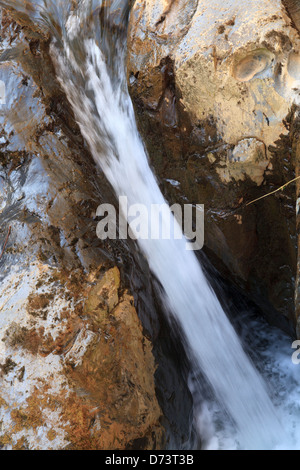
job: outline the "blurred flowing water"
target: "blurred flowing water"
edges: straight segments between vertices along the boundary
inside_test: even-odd
[[[174,237],[170,240],[138,240],[139,248],[146,258],[152,271],[162,286],[161,298],[168,316],[177,321],[193,370],[189,386],[195,397],[195,418],[203,448],[273,449],[299,442],[286,418],[293,412],[293,424],[299,413],[295,390],[299,386],[291,360],[286,348],[291,343],[281,333],[270,328],[249,317],[245,322],[249,330],[259,332],[249,339],[260,352],[259,357],[253,357],[259,366],[259,373],[250,358],[251,351],[246,352],[234,328],[225,314],[194,253],[186,249],[186,240]],[[27,15],[42,28],[48,28],[52,35],[51,53],[58,78],[71,106],[82,133],[97,164],[101,167],[117,196],[127,196],[128,205],[143,204],[150,210],[151,205],[166,203],[150,166],[145,149],[137,129],[133,107],[127,88],[126,65],[126,36],[130,2],[126,0],[101,1],[83,0],[75,2],[42,0],[34,2],[11,1],[0,1],[1,5],[12,7]],[[269,389],[262,378],[261,373],[267,378]],[[175,234],[181,230],[175,221]],[[277,395],[271,392],[276,385]],[[205,391],[202,383],[208,384]],[[281,387],[282,397],[278,392]]]

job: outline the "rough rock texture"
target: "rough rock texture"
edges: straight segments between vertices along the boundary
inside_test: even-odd
[[[156,395],[154,377],[156,368],[151,343],[144,333],[135,308],[135,301],[120,279],[120,272],[112,260],[115,254],[96,238],[96,208],[104,199],[103,191],[110,191],[92,162],[64,97],[56,83],[48,53],[48,42],[38,39],[4,14],[2,28],[0,78],[6,85],[6,104],[0,105],[0,253],[0,318],[0,448],[27,449],[90,449],[161,448],[164,444],[164,430],[160,421],[162,414]]]
[[[299,105],[300,75],[300,43],[298,31],[292,24],[280,0],[250,0],[246,2],[207,0],[155,0],[148,2],[137,0],[132,10],[129,33],[128,76],[130,91],[134,101],[141,131],[145,139],[153,165],[161,179],[163,189],[170,202],[206,204],[205,248],[220,270],[252,297],[269,318],[287,328],[295,325],[294,285],[297,256],[296,252],[295,185],[288,186],[285,190],[249,206],[247,203],[281,186],[295,177],[295,157],[290,129],[294,117],[290,111],[293,102]],[[282,313],[281,321],[276,312]]]

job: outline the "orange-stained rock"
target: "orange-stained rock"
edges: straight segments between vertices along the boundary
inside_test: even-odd
[[[145,449],[161,448],[164,443],[164,432],[160,423],[161,411],[156,398],[154,380],[155,367],[151,343],[145,337],[133,303],[133,298],[126,292],[119,296],[120,277],[116,267],[97,275],[98,281],[89,283],[82,272],[80,302],[73,308],[74,295],[63,282],[58,271],[40,269],[43,290],[54,294],[48,305],[44,303],[45,294],[40,294],[42,301],[38,304],[39,293],[35,293],[35,303],[44,309],[44,316],[34,316],[34,321],[30,318],[33,312],[31,301],[27,305],[28,321],[9,322],[2,338],[1,356],[0,373],[1,390],[0,413],[2,420],[0,442],[3,447],[38,449],[124,449],[139,446]],[[103,306],[103,290],[116,297],[114,308]],[[78,283],[72,285],[78,292]],[[20,308],[19,315],[27,311]],[[96,307],[91,309],[91,304],[95,302]],[[14,383],[13,391],[10,383]]]
[[[160,422],[161,412],[155,392],[154,374],[156,369],[150,341],[145,336],[131,296],[120,280],[120,272],[113,260],[112,248],[97,239],[95,214],[104,197],[111,197],[110,190],[91,160],[63,95],[56,81],[48,51],[48,42],[13,22],[8,15],[4,14],[0,53],[9,52],[6,60],[0,64],[0,78],[6,82],[7,105],[0,110],[0,247],[4,244],[9,229],[8,241],[0,263],[0,449],[88,449],[162,448],[164,444],[164,429]]]

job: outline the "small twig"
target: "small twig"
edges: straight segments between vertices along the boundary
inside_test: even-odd
[[[6,238],[2,251],[0,255],[0,260],[1,260],[5,250],[6,246],[8,242],[9,236],[11,232],[11,226],[9,226],[9,228]]]
[[[284,185],[277,189],[256,199],[246,204],[246,206],[248,206],[260,200],[278,192],[281,190],[285,189],[285,187],[299,179],[300,179],[300,175],[292,180],[284,184]]]

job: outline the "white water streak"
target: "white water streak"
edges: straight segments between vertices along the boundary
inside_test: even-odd
[[[197,361],[213,388],[217,396],[237,425],[241,446],[248,449],[271,449],[282,436],[282,431],[272,404],[260,377],[242,348],[239,340],[214,293],[208,283],[194,253],[185,250],[185,240],[149,240],[139,240],[140,248],[147,258],[151,269],[163,286],[166,303],[181,326],[189,346],[193,360]],[[136,203],[143,204],[150,210],[151,204],[161,204],[165,203],[155,178],[150,168],[145,150],[137,129],[133,107],[125,83],[125,71],[124,60],[119,66],[119,84],[112,83],[105,59],[94,39],[82,40],[86,58],[85,62],[80,64],[76,61],[66,39],[64,45],[64,53],[60,55],[53,45],[53,57],[60,57],[56,60],[57,74],[74,111],[82,133],[89,145],[94,158],[104,172],[118,196],[127,196],[129,206]],[[79,72],[85,83],[85,88],[79,88],[70,71]],[[69,27],[73,37],[75,32],[69,20]]]

